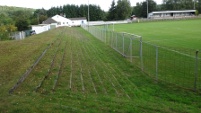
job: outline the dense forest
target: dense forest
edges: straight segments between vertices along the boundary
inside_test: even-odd
[[[50,9],[46,10],[42,8],[40,9],[36,9],[24,8],[16,7],[0,6],[0,40],[2,40],[7,39],[8,35],[10,32],[19,31],[30,29],[30,25],[40,24],[41,23],[48,18],[58,14],[66,15],[67,18],[86,17],[88,16],[88,5],[74,5],[64,4],[63,6],[59,6],[51,7]],[[133,8],[131,5],[130,0],[113,0],[110,7],[109,11],[106,12],[102,10],[100,6],[96,5],[89,5],[90,19],[90,21],[105,20],[105,21],[116,20],[123,20],[128,18],[132,15],[136,15],[138,17],[147,17],[147,1],[148,1],[148,12],[164,10],[180,10],[195,9],[198,11],[196,12],[201,12],[201,0],[189,0],[163,0],[163,4],[158,4],[153,0],[148,0],[144,0],[144,2],[138,2]]]

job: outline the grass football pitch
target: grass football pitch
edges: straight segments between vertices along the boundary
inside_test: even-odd
[[[120,24],[114,25],[114,30],[118,32],[126,32],[142,36],[143,40],[143,41],[147,42],[161,46],[165,47],[169,47],[177,49],[191,49],[195,50],[197,49],[201,49],[201,27],[200,29],[201,23],[201,19],[198,19],[194,20],[184,20],[166,21],[150,22],[126,24]],[[112,25],[110,25],[110,29],[113,29]]]

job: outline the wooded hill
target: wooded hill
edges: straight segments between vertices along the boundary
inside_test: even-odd
[[[34,12],[35,10],[36,9],[28,8],[19,7],[11,6],[1,6],[0,4],[0,13],[11,11],[19,11],[20,10]]]

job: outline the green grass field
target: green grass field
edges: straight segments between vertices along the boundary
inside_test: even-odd
[[[106,26],[91,27],[89,31],[105,43],[113,48],[118,52],[123,55],[135,65],[142,69],[146,74],[150,75],[154,79],[163,81],[186,88],[194,90],[196,89],[201,90],[201,76],[199,76],[201,73],[201,50],[198,54],[198,60],[195,59],[196,50],[199,50],[200,44],[201,41],[197,41],[196,39],[200,40],[200,35],[194,35],[201,33],[201,32],[198,32],[200,20],[182,20],[178,21],[169,21],[149,22],[141,23],[125,24],[121,24],[115,25],[115,32],[110,31],[113,26],[109,24],[109,29],[106,33]],[[191,32],[191,36],[198,36],[193,38],[184,38],[188,35],[184,35],[187,31]],[[142,40],[142,44],[140,44],[140,39],[135,36],[130,35],[132,34],[136,34],[143,37]],[[182,32],[175,32],[175,24]],[[183,28],[184,26],[188,26],[189,24],[198,25],[195,27],[191,26]],[[151,38],[156,36],[161,38]],[[126,31],[128,33],[122,33]],[[136,31],[138,33],[132,33]],[[171,36],[172,34],[171,38],[166,38]],[[185,43],[185,46],[182,45]]]
[[[0,42],[0,92],[0,112],[12,112],[16,113],[27,112],[104,112],[142,112],[153,113],[157,112],[166,113],[179,113],[183,112],[196,113],[201,110],[201,98],[200,94],[178,88],[174,86],[160,82],[156,83],[145,74],[137,67],[130,63],[111,48],[100,41],[81,28],[58,28],[39,35],[35,35],[20,41],[6,41]],[[13,94],[8,93],[10,89],[14,86],[22,75],[36,60],[49,45],[50,46],[45,55],[22,84],[14,90]]]
[[[142,23],[124,24],[119,24],[114,26],[115,31],[120,32],[126,32],[131,33],[142,36],[143,37],[143,41],[147,42],[161,46],[169,47],[177,49],[193,49],[193,50],[197,49],[201,49],[201,28],[200,30],[201,23],[201,19],[196,19],[198,20],[185,20],[169,21],[149,22]],[[110,28],[112,29],[112,27],[110,24]]]

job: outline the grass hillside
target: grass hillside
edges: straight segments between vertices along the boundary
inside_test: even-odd
[[[108,46],[96,39],[81,28],[58,28],[41,34],[32,36],[24,40],[18,41],[6,41],[0,42],[0,92],[0,111],[3,112],[79,112],[142,112],[153,113],[157,112],[168,113],[178,113],[185,112],[193,113],[201,111],[201,96],[193,92],[177,88],[168,84],[156,83],[145,74],[140,71],[137,67],[130,63],[120,55]],[[9,94],[9,90],[16,84],[19,79],[39,57],[46,48],[48,48],[45,55],[22,83],[14,90],[12,94]]]

